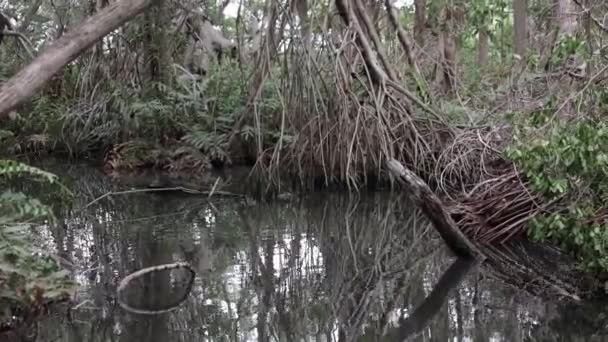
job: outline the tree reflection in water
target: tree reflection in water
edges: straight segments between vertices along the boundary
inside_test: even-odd
[[[403,199],[386,193],[366,194],[357,198],[336,194],[316,194],[290,202],[249,204],[233,199],[208,199],[180,194],[164,193],[109,197],[82,211],[67,212],[62,225],[46,227],[47,237],[40,240],[72,263],[72,272],[82,287],[76,299],[78,305],[67,318],[65,312],[59,312],[39,321],[38,341],[425,341],[599,341],[607,338],[600,308],[583,312],[576,328],[569,329],[565,321],[574,304],[557,300],[559,294],[543,297],[542,293],[512,287],[505,270],[488,263],[476,268],[472,262],[450,258],[427,221]],[[185,260],[191,262],[197,273],[194,287],[186,302],[176,311],[156,316],[139,316],[125,313],[115,302],[116,285],[123,277],[142,267]],[[114,188],[110,181],[87,168],[71,171],[82,204]],[[150,280],[146,290],[135,291],[132,298],[148,305],[162,305],[176,296],[170,285],[178,276],[167,273]],[[518,277],[527,274],[528,270],[519,270]],[[537,279],[539,274],[530,274],[531,279]]]

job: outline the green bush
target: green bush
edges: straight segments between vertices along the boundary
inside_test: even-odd
[[[62,196],[67,197],[71,195],[58,181],[56,176],[39,169],[15,161],[5,160],[0,160],[0,183],[5,190],[0,194],[0,309],[0,323],[12,317],[10,307],[21,307],[26,312],[44,305],[52,301],[69,297],[75,286],[56,258],[50,253],[35,247],[32,240],[32,236],[37,228],[43,221],[52,222],[54,218],[51,207],[42,203],[38,199],[29,197],[21,192],[10,190],[12,179],[21,178],[51,186],[53,190]]]
[[[535,240],[553,242],[577,256],[586,269],[594,271],[608,271],[608,212],[605,205],[608,200],[608,125],[604,122],[581,119],[572,122],[552,123],[547,111],[535,113],[524,125],[517,127],[514,137],[514,145],[507,150],[506,156],[514,161],[529,183],[531,190],[543,195],[549,203],[553,203],[549,211],[543,211],[531,220],[528,234]]]

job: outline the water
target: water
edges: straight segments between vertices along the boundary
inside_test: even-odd
[[[35,341],[427,341],[605,341],[608,337],[603,307],[576,306],[567,300],[571,290],[566,282],[553,283],[551,274],[560,274],[559,266],[514,267],[489,263],[481,266],[452,258],[425,219],[403,198],[385,193],[366,194],[356,197],[333,193],[315,194],[269,204],[229,197],[208,198],[180,193],[139,193],[107,197],[82,210],[77,210],[106,192],[128,189],[125,184],[119,185],[91,167],[50,165],[51,169],[66,177],[78,196],[77,208],[65,214],[62,225],[45,227],[40,232],[39,243],[63,257],[81,286],[70,311],[58,310],[40,320],[30,333]],[[197,273],[192,290],[177,310],[159,315],[145,316],[127,313],[116,301],[117,284],[127,275],[142,268],[177,261],[190,261]],[[132,283],[126,292],[128,304],[150,309],[167,306],[182,297],[187,275],[183,272],[164,272]],[[508,251],[494,251],[502,258],[518,259],[522,254],[520,246]],[[226,188],[236,192],[241,188],[238,177]],[[210,174],[204,182],[213,184],[216,176]],[[148,182],[147,178],[138,178],[138,187]]]

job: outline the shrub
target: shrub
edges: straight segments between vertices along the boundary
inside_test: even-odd
[[[546,112],[537,112],[522,127],[518,127],[514,136],[514,145],[507,150],[507,157],[514,161],[529,183],[530,189],[543,195],[551,205],[541,214],[532,219],[529,228],[529,235],[536,240],[553,242],[577,256],[586,269],[596,271],[608,271],[608,211],[605,205],[608,199],[608,125],[604,122],[581,118],[571,122],[552,123]]]
[[[53,221],[52,209],[47,205],[43,204],[40,200],[12,190],[4,190],[0,195],[0,307],[5,311],[0,311],[0,323],[12,318],[14,313],[9,312],[10,308],[19,307],[28,312],[41,307],[52,301],[63,299],[69,296],[74,287],[74,283],[69,279],[67,271],[63,270],[57,259],[47,251],[36,248],[33,243],[31,234],[42,221]],[[51,186],[63,196],[71,195],[58,181],[56,176],[39,169],[14,161],[0,160],[0,182],[5,189],[10,188],[10,179],[25,177],[29,180]]]

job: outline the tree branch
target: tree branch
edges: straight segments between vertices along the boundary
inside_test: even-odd
[[[31,97],[64,66],[75,59],[78,55],[91,46],[101,38],[128,21],[152,4],[155,0],[121,0],[110,5],[87,19],[81,24],[59,39],[35,59],[27,66],[0,87],[0,119],[4,118],[8,113],[23,101]]]
[[[400,163],[396,160],[392,159],[387,162],[387,169],[402,182],[407,186],[409,195],[416,205],[420,207],[423,212],[431,222],[446,244],[451,249],[453,253],[460,257],[476,257],[484,259],[484,255],[459,229],[443,205],[441,201],[430,189],[426,183],[411,171],[407,169]]]

